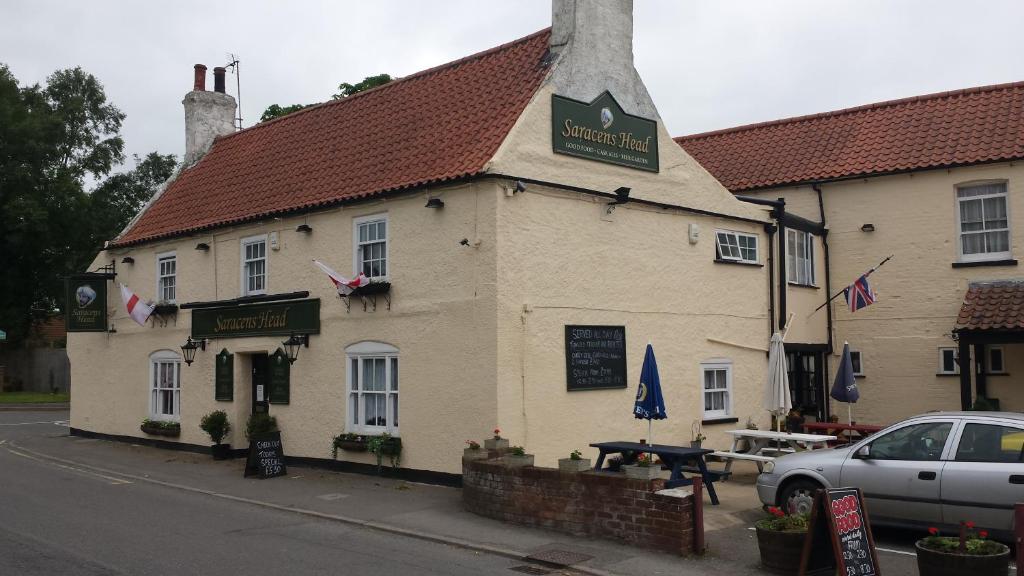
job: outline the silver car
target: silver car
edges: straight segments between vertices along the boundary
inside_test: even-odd
[[[815,490],[824,487],[856,487],[862,489],[871,523],[912,527],[951,526],[970,521],[1005,538],[1013,529],[1013,504],[1024,501],[1024,414],[1000,412],[935,412],[904,420],[847,447],[796,453],[780,457],[765,466],[757,481],[757,492],[762,503],[802,513],[810,512]]]

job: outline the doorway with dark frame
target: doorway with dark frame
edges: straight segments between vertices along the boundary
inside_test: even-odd
[[[252,414],[263,413],[268,413],[269,409],[269,356],[265,353],[256,353],[251,355],[251,384]]]
[[[827,420],[829,412],[827,393],[824,357],[826,349],[826,345],[812,345],[786,344],[787,368],[793,409],[799,409],[806,420],[814,419],[820,422]]]

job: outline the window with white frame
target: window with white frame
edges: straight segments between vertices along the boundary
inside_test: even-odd
[[[987,373],[992,374],[1004,374],[1006,373],[1004,361],[1004,350],[1002,346],[986,346]]]
[[[176,300],[176,255],[173,251],[157,255],[157,295],[158,301],[168,303],[174,303]]]
[[[938,374],[959,374],[959,365],[957,361],[958,354],[956,347],[941,347],[938,349],[939,357]]]
[[[862,355],[860,351],[852,350],[851,349],[850,353],[852,369],[855,376],[864,376],[862,360]]]
[[[155,420],[178,421],[180,416],[180,356],[175,352],[166,350],[153,353],[150,357],[150,388],[151,392],[150,405],[150,417]]]
[[[731,396],[732,382],[732,363],[727,361],[714,361],[701,364],[703,419],[721,418],[730,416],[732,411],[732,400]]]
[[[242,270],[242,295],[257,295],[266,293],[267,281],[267,241],[266,234],[242,239],[241,244]]]
[[[716,235],[716,246],[718,259],[723,260],[758,264],[758,235],[722,230],[717,230]]]
[[[787,281],[792,284],[811,286],[815,284],[813,254],[813,235],[799,230],[788,229],[786,246],[787,258]]]
[[[962,261],[974,261],[1010,258],[1010,237],[1007,201],[1007,186],[1005,182],[996,182],[957,186],[958,225],[959,231],[959,256]]]
[[[361,342],[347,348],[348,412],[347,429],[352,432],[366,434],[386,433],[397,434],[399,426],[399,351],[395,347],[377,342]]]
[[[387,238],[388,220],[387,215],[376,215],[354,219],[355,270],[370,278],[386,278],[388,274],[388,242]]]

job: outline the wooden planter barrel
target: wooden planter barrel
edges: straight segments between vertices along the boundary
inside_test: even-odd
[[[920,576],[1004,576],[1008,574],[1009,567],[1010,549],[1004,545],[1002,554],[982,556],[941,552],[924,548],[919,540],[916,544],[918,568]]]
[[[802,552],[807,531],[784,531],[768,530],[755,525],[762,566],[779,574],[789,574],[796,575],[799,571]]]

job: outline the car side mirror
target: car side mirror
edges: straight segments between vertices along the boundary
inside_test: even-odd
[[[870,450],[870,445],[865,445],[858,449],[854,454],[854,458],[859,459],[871,459]]]

